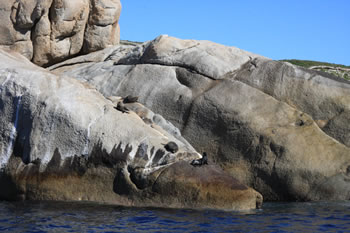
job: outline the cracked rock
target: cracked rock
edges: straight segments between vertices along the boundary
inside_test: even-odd
[[[79,53],[87,53],[105,48],[119,43],[119,24],[118,24],[121,8],[120,0],[35,0],[23,1],[9,0],[0,2],[0,7],[2,11],[0,18],[2,25],[0,25],[0,44],[20,53],[40,66],[47,66],[62,61]]]

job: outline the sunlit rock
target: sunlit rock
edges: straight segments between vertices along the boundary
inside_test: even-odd
[[[213,208],[234,210],[250,209],[262,206],[262,196],[256,191],[241,184],[218,167],[210,166],[200,168],[191,166],[189,162],[202,156],[182,137],[180,131],[172,124],[159,115],[137,102],[123,104],[129,111],[123,112],[116,108],[123,98],[112,96],[107,99],[89,84],[64,76],[57,76],[44,69],[34,65],[17,53],[0,49],[0,199],[11,200],[61,200],[92,201],[131,206],[145,206],[191,208]],[[178,149],[169,153],[164,146],[171,141],[176,144]],[[173,189],[181,190],[176,197]],[[171,176],[172,172],[180,175]],[[173,187],[172,191],[166,188]]]
[[[154,40],[138,45],[120,45],[98,52],[66,61],[49,68],[55,73],[68,75],[87,82],[98,89],[104,96],[119,95],[138,95],[140,102],[155,112],[160,114],[181,130],[181,134],[199,151],[207,151],[211,161],[218,164],[241,181],[261,192],[266,200],[350,200],[350,178],[346,168],[350,165],[350,132],[349,128],[350,110],[350,85],[348,81],[330,75],[272,60],[232,47],[228,47],[207,41],[182,40],[168,36],[160,36]]]
[[[118,23],[121,9],[121,5],[119,0],[38,0],[23,1],[7,0],[0,2],[0,8],[1,10],[0,19],[2,23],[0,26],[0,44],[20,53],[39,65],[44,66],[58,62],[73,56],[79,53],[86,53],[102,49],[119,43],[119,27]]]

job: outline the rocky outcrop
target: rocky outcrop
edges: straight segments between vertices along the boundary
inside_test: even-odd
[[[192,167],[190,162],[201,157],[181,135],[180,131],[158,114],[154,113],[140,103],[125,103],[123,112],[115,106],[124,101],[120,97],[112,96],[106,99],[90,85],[65,76],[57,76],[33,64],[18,54],[0,49],[0,199],[13,200],[85,200],[132,206],[182,207],[189,208],[251,209],[261,206],[262,196],[254,190],[243,185],[216,166]],[[170,141],[176,143],[178,150],[170,152],[164,146]]]
[[[206,41],[182,40],[166,36],[160,36],[154,40],[140,45],[121,45],[61,63],[49,68],[54,72],[68,75],[87,82],[98,89],[104,96],[130,94],[139,96],[140,102],[154,111],[162,115],[180,129],[183,136],[199,151],[207,151],[210,161],[217,163],[241,181],[261,192],[266,200],[318,200],[325,199],[350,200],[350,174],[346,171],[350,164],[350,138],[348,122],[350,111],[350,83],[341,79],[281,62],[274,61],[236,48],[220,45]]]
[[[86,53],[102,49],[119,43],[119,27],[118,22],[121,9],[121,5],[119,0],[38,0],[23,1],[9,0],[0,2],[0,19],[2,23],[0,26],[0,44],[8,47],[22,54],[35,63],[39,65],[44,66],[58,62],[73,56],[79,53]]]

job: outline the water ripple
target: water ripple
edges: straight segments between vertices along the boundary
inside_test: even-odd
[[[60,202],[0,202],[0,231],[17,232],[243,232],[309,232],[326,231],[347,232],[350,227],[350,202],[327,202],[305,203],[266,203],[263,209],[243,212],[204,211],[192,210],[144,208],[129,208],[114,206],[91,204],[92,203]]]

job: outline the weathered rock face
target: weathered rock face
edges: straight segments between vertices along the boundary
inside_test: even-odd
[[[139,103],[129,103],[122,106],[130,112],[124,113],[114,107],[122,100],[114,96],[107,99],[88,84],[63,76],[59,77],[33,64],[18,54],[0,49],[0,199],[51,200],[86,200],[133,206],[184,207],[232,209],[250,209],[262,205],[262,196],[251,188],[241,184],[219,168],[212,166],[199,168],[189,165],[192,160],[201,157],[181,135],[179,130],[161,116],[154,113]],[[165,146],[170,140],[178,145],[178,151],[171,153],[165,150]],[[222,182],[216,183],[220,178]],[[168,191],[168,187],[174,188]]]
[[[0,26],[0,45],[4,45],[22,54],[35,63],[42,66],[55,63],[68,58],[81,52],[86,53],[102,49],[119,43],[119,27],[118,22],[121,9],[121,5],[119,0],[76,0],[72,1],[68,0],[22,0],[18,1],[14,0],[0,1],[0,19],[2,23]]]
[[[205,41],[181,40],[166,36],[162,36],[138,46],[122,45],[82,57],[78,57],[49,68],[57,73],[63,73],[88,82],[106,96],[131,94],[139,96],[140,101],[155,112],[159,113],[180,129],[183,136],[199,151],[207,151],[212,162],[216,162],[241,181],[253,187],[262,193],[265,200],[318,200],[323,199],[350,200],[350,175],[347,171],[350,165],[349,132],[348,122],[350,111],[350,86],[349,82],[321,73],[274,61],[234,48],[228,47]]]
[[[180,206],[177,204],[185,198],[187,206],[194,208],[199,208],[202,206],[197,203],[205,203],[209,200],[211,201],[207,205],[208,208],[215,208],[217,205],[229,207],[226,209],[244,209],[248,206],[251,208],[259,207],[262,202],[262,196],[257,194],[253,189],[247,190],[246,186],[241,184],[238,180],[234,179],[226,173],[225,174],[219,166],[212,165],[194,168],[188,162],[180,162],[171,166],[161,174],[153,186],[153,190],[160,194],[168,200],[161,200],[173,203],[172,206]],[[231,199],[237,200],[236,203],[232,204]],[[256,200],[256,203],[255,203],[251,200]]]
[[[350,147],[350,127],[348,123],[350,115],[350,82],[332,75],[322,72],[314,71],[295,66],[285,63],[260,59],[256,59],[248,64],[242,69],[228,76],[252,86],[277,99],[288,104],[297,109],[310,115],[322,130],[330,136],[347,146]]]

